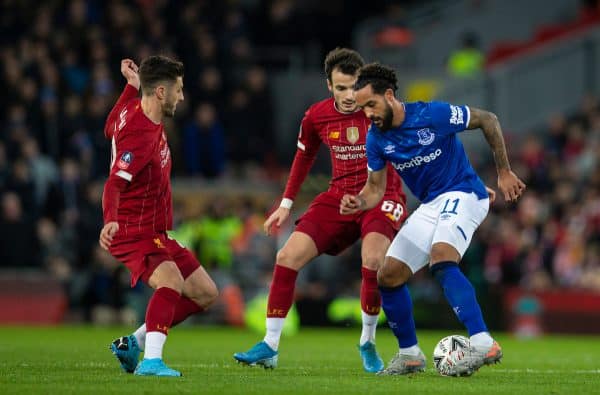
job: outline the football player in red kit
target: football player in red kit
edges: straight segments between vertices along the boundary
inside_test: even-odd
[[[361,306],[363,327],[359,343],[359,351],[365,371],[377,372],[383,369],[383,362],[375,350],[375,332],[381,303],[377,283],[377,270],[383,262],[386,250],[406,216],[405,199],[400,179],[395,171],[388,172],[387,189],[382,201],[372,210],[352,217],[339,214],[339,202],[342,196],[350,191],[359,192],[367,179],[366,137],[370,121],[357,106],[353,96],[353,88],[359,68],[365,63],[356,51],[344,48],[335,48],[325,57],[325,69],[328,89],[334,96],[311,105],[303,118],[297,144],[298,148],[280,206],[264,223],[265,233],[270,234],[273,225],[278,227],[288,218],[293,202],[315,159],[321,142],[329,147],[332,165],[332,176],[329,189],[316,197],[308,209],[297,221],[295,230],[277,255],[268,301],[265,338],[248,351],[234,354],[234,358],[242,363],[272,368],[277,366],[279,342],[284,320],[292,304],[296,278],[299,270],[320,254],[336,255],[360,238],[362,242],[361,248],[362,266]]]
[[[144,324],[131,335],[116,339],[110,346],[125,371],[138,375],[181,376],[181,373],[166,366],[162,359],[162,352],[169,328],[184,320],[189,316],[205,309],[215,301],[218,292],[215,284],[191,252],[169,237],[165,231],[172,229],[172,203],[170,177],[171,157],[163,122],[164,117],[173,117],[178,102],[183,100],[183,64],[163,56],[150,56],[142,62],[139,68],[131,59],[121,61],[121,72],[127,81],[127,85],[109,115],[105,125],[105,135],[112,143],[110,175],[104,187],[103,200],[104,226],[100,234],[99,244],[130,270],[132,287],[140,279],[155,290],[148,305]],[[144,352],[144,359],[138,364],[140,352]],[[141,84],[142,98],[137,96]]]

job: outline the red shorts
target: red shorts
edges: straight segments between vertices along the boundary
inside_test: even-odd
[[[181,245],[175,240],[168,237],[166,233],[160,233],[151,238],[141,239],[114,240],[109,249],[109,252],[129,269],[131,276],[131,286],[134,287],[140,278],[146,283],[158,265],[165,261],[174,261],[183,277],[185,279],[198,268],[200,264],[194,255],[187,249]]]
[[[386,196],[377,206],[368,211],[363,211],[353,215],[343,215],[339,213],[341,199],[343,195],[335,192],[328,191],[318,195],[313,201],[306,212],[296,221],[296,230],[310,236],[315,243],[319,254],[325,253],[331,255],[336,255],[356,242],[360,238],[364,238],[369,232],[376,232],[386,236],[391,242],[407,215],[405,202],[396,198],[392,199]]]

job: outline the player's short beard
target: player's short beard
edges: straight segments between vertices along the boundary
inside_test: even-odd
[[[164,116],[167,117],[174,117],[175,113],[175,104],[172,104],[167,102],[163,107],[162,111]]]
[[[389,130],[392,128],[393,116],[393,111],[390,105],[386,102],[384,102],[385,106],[384,114],[383,115],[382,120],[382,124],[380,128],[381,131],[384,132]]]

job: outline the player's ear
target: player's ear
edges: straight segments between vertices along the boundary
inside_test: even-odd
[[[333,92],[333,87],[331,82],[329,78],[326,79],[327,85],[329,92]]]
[[[163,85],[158,85],[155,90],[155,93],[158,99],[160,100],[164,99],[165,95],[166,95],[165,86]]]
[[[389,101],[392,101],[394,98],[394,92],[391,88],[387,88],[384,94],[385,98]]]

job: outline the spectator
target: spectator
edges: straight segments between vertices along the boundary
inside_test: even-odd
[[[447,63],[447,70],[450,75],[457,78],[471,78],[480,75],[483,69],[485,57],[479,46],[479,39],[476,33],[472,32],[466,32],[462,34],[459,48],[455,49],[449,56]]]
[[[212,179],[219,176],[223,173],[225,166],[225,162],[224,129],[219,119],[214,105],[208,102],[203,102],[196,108],[194,120],[188,123],[184,129],[184,148],[186,167],[189,174],[194,175],[201,175],[208,179]]]
[[[40,267],[40,263],[36,255],[31,251],[37,251],[37,244],[34,237],[35,233],[32,220],[24,213],[19,196],[13,192],[5,192],[0,198],[1,209],[0,218],[0,264],[4,268],[17,268]]]

